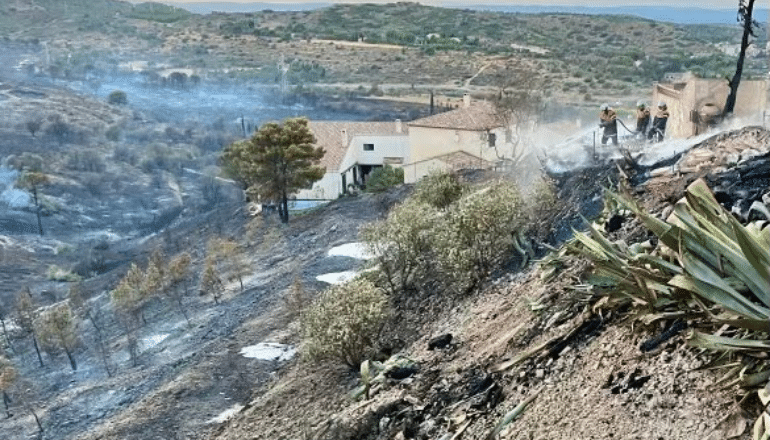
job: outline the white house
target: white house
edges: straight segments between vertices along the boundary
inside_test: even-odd
[[[405,182],[413,183],[433,170],[455,170],[465,168],[491,168],[510,158],[514,146],[510,143],[511,134],[510,129],[493,104],[488,102],[472,102],[469,95],[465,95],[462,108],[419,119],[408,123],[409,143],[410,150],[409,159],[403,166],[405,173]]]
[[[317,121],[310,121],[310,128],[316,139],[316,146],[322,147],[326,152],[320,164],[326,169],[326,173],[322,179],[314,184],[312,188],[300,191],[297,195],[297,199],[333,199],[346,192],[352,186],[364,186],[369,175],[373,170],[386,164],[398,166],[409,161],[408,129],[406,125],[398,120],[394,122]]]

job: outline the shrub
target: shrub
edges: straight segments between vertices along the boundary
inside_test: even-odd
[[[62,282],[76,282],[81,280],[82,278],[78,275],[74,273],[67,269],[62,268],[56,265],[50,265],[47,271],[47,278],[50,280]]]
[[[431,235],[438,217],[437,209],[413,198],[391,209],[387,219],[365,225],[362,229],[362,239],[369,249],[376,257],[380,273],[383,277],[382,285],[392,296],[404,291],[417,289],[429,272],[428,265],[431,246]]]
[[[25,152],[18,156],[14,155],[9,156],[4,160],[5,165],[19,171],[25,170],[30,171],[39,172],[43,170],[44,159],[39,155],[27,152]]]
[[[417,201],[442,209],[446,208],[461,197],[466,187],[457,179],[456,175],[443,171],[433,171],[419,181],[416,187],[414,196]]]
[[[318,299],[302,316],[302,323],[305,355],[312,360],[333,359],[341,361],[352,368],[357,369],[377,340],[383,324],[389,313],[388,299],[385,294],[372,283],[360,278],[356,278],[346,283],[333,287],[324,292]]]
[[[128,147],[124,145],[116,146],[113,152],[113,160],[123,162],[135,166],[139,160],[137,154]]]
[[[433,236],[433,245],[440,274],[439,279],[446,288],[461,292],[474,288],[494,269],[500,266],[511,254],[518,244],[517,237],[523,233],[527,225],[527,211],[522,197],[516,185],[510,182],[502,181],[469,194],[459,200],[436,227]]]
[[[106,170],[106,164],[100,154],[91,150],[87,150],[85,151],[77,151],[69,155],[66,164],[67,168],[74,171],[83,171],[88,172],[101,173]]]
[[[127,94],[120,90],[113,90],[108,96],[107,100],[109,104],[114,105],[127,105],[128,103]]]
[[[76,129],[68,123],[59,115],[56,115],[51,118],[51,123],[46,127],[45,132],[46,135],[54,139],[61,145],[65,143],[72,143],[84,139],[83,133],[78,133]]]
[[[105,133],[105,138],[113,142],[117,142],[120,140],[121,132],[120,128],[117,126],[111,126]]]
[[[385,166],[375,169],[371,174],[366,185],[366,191],[375,193],[384,191],[390,188],[404,183],[404,172],[403,168],[395,168],[389,165],[385,165]]]

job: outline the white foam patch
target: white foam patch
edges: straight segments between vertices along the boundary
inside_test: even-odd
[[[244,405],[239,404],[235,404],[234,406],[224,411],[217,416],[207,421],[208,424],[216,424],[223,423],[232,418],[244,408]]]
[[[244,357],[270,361],[277,361],[281,362],[291,360],[296,354],[296,348],[290,345],[275,343],[261,343],[251,346],[243,347],[240,352]]]
[[[170,334],[158,334],[142,339],[142,344],[143,350],[148,350],[153,348],[159,344],[167,338]]]
[[[327,256],[341,256],[350,257],[362,260],[368,260],[373,258],[376,256],[369,252],[367,248],[363,243],[353,242],[334,247],[328,251]]]
[[[358,273],[354,271],[343,271],[345,272],[329,273],[320,275],[316,277],[317,280],[326,283],[335,285],[342,284],[354,278]]]

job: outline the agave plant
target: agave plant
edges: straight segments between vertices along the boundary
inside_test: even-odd
[[[699,331],[693,331],[688,341],[691,345],[710,350],[747,355],[746,360],[731,371],[737,378],[731,382],[750,387],[766,384],[770,378],[770,364],[766,361],[770,347],[770,229],[765,222],[754,222],[744,226],[719,204],[704,181],[699,179],[687,188],[685,199],[676,204],[670,217],[664,221],[648,213],[627,195],[609,193],[611,198],[634,213],[644,226],[658,237],[658,245],[647,242],[629,246],[622,242],[610,242],[596,226],[591,225],[587,233],[575,232],[575,239],[568,245],[569,252],[588,257],[594,263],[594,271],[589,280],[603,296],[602,304],[632,303],[648,322],[659,318],[672,317],[694,318]],[[765,429],[770,431],[770,423]]]

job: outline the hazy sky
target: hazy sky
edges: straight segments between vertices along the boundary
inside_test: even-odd
[[[501,4],[554,6],[561,5],[586,6],[625,6],[629,4],[628,0],[594,0],[588,1],[582,0],[507,0],[503,1],[489,0],[421,0],[417,2],[424,4],[446,4],[450,3],[469,4]],[[688,0],[643,0],[634,2],[634,6],[656,6],[689,7],[732,9],[737,8],[738,0],[700,0],[696,1]],[[374,0],[159,0],[163,3],[171,4],[178,3],[288,3],[392,3],[392,1]],[[760,0],[757,4],[761,5],[765,2]]]

